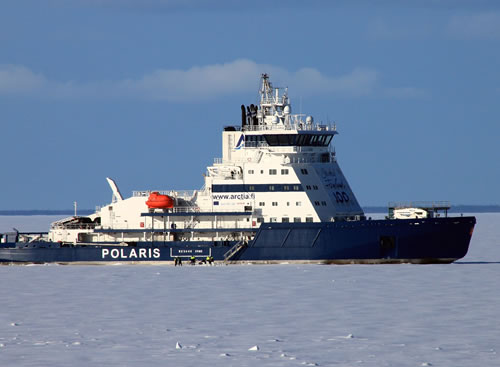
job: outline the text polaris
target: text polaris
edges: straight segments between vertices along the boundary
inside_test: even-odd
[[[139,249],[129,249],[131,250],[125,249],[102,249],[102,259],[110,258],[115,259],[156,259],[160,258],[160,248],[141,248]]]

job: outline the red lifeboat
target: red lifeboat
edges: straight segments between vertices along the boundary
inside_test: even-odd
[[[174,204],[173,200],[170,196],[166,195],[159,194],[159,192],[151,192],[147,201],[146,200],[146,205],[151,209],[162,209],[173,208]]]

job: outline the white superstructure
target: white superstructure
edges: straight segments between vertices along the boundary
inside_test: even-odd
[[[50,240],[56,242],[89,243],[156,241],[219,241],[252,238],[257,228],[264,222],[318,222],[352,220],[362,217],[363,213],[330,148],[331,139],[337,134],[336,126],[316,124],[311,116],[294,115],[286,89],[273,88],[267,75],[263,73],[259,106],[242,106],[242,125],[225,127],[222,136],[222,158],[216,158],[205,174],[205,183],[201,190],[190,192],[170,190],[159,192],[173,199],[173,207],[154,209],[145,204],[152,191],[135,191],[132,197],[123,199],[115,181],[108,179],[113,192],[113,202],[102,207],[89,217],[72,217],[53,223],[49,236]]]

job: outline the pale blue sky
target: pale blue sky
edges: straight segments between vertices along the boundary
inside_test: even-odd
[[[67,209],[76,200],[83,209],[106,203],[112,196],[104,177],[113,177],[126,197],[135,189],[196,189],[202,186],[204,168],[221,155],[221,126],[240,123],[240,104],[256,103],[260,72],[268,72],[276,85],[288,86],[294,109],[314,116],[317,121],[336,121],[340,134],[333,139],[339,162],[362,205],[386,205],[388,201],[427,200],[449,200],[456,204],[500,204],[500,169],[498,143],[500,136],[500,2],[496,1],[276,1],[173,1],[169,0],[19,1],[5,0],[0,3],[0,165],[2,172],[0,209]]]

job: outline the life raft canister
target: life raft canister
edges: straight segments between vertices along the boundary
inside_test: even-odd
[[[148,208],[155,209],[162,209],[173,208],[174,204],[173,200],[170,196],[166,195],[159,194],[159,192],[151,192],[147,201],[146,202],[146,206],[147,204]]]

